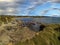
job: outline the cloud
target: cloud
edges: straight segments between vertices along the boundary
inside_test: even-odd
[[[19,7],[19,4],[15,2],[20,1],[18,0],[0,0],[0,15],[13,14],[19,13],[17,11],[19,10],[15,10]]]
[[[47,0],[31,0],[31,5],[27,7],[29,8],[26,10],[30,11],[28,13],[28,16],[30,12],[36,8],[36,7],[41,5],[47,2]]]
[[[33,10],[38,6],[42,5],[48,2],[55,5],[54,3],[60,3],[60,0],[36,0],[38,1],[32,0],[32,5],[28,7],[28,10],[30,10],[29,13]],[[53,5],[50,6],[53,7]]]
[[[15,0],[0,0],[0,2],[13,2]]]
[[[21,13],[24,14],[28,15],[30,11],[34,10],[37,6],[41,5],[47,2],[58,3],[60,3],[60,0],[0,0],[0,15],[13,14],[17,14],[17,15]]]
[[[60,0],[48,0],[54,3],[60,3]]]

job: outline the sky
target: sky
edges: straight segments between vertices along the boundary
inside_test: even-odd
[[[23,16],[60,16],[60,0],[0,0],[0,15],[10,15]]]

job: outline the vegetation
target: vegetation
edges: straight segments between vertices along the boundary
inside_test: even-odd
[[[5,23],[12,22],[10,21],[14,18],[31,18],[29,17],[36,18],[42,18],[44,16],[17,16],[5,15],[0,15],[0,26],[3,22],[3,24]]]
[[[15,44],[16,45],[60,45],[60,34],[59,36],[60,32],[60,27],[59,29],[60,25],[60,24],[50,24],[46,26],[43,30],[36,33],[35,37],[31,38],[33,39],[27,40],[25,42],[21,42],[21,41]],[[37,34],[38,34],[38,35],[37,36]]]
[[[0,18],[0,25],[3,23],[7,23],[11,21],[12,21],[12,20],[14,16],[7,16],[1,15]]]
[[[20,18],[20,16],[0,16],[0,26],[2,23],[8,23],[7,25],[5,25],[2,28],[0,27],[1,29],[0,29],[0,33],[2,33],[0,35],[2,34],[2,36],[0,36],[1,39],[3,40],[4,43],[4,40],[6,41],[6,40],[9,40],[10,42],[9,45],[12,45],[12,43],[15,45],[60,45],[60,24],[42,24],[42,27],[40,27],[40,30],[36,32],[36,31],[33,31],[27,27],[20,26],[22,25],[22,22],[16,21],[16,22],[13,21],[11,25],[9,22],[11,22],[13,18],[16,18],[19,17]],[[5,37],[6,38],[6,40],[1,38],[3,36],[3,38]],[[2,43],[1,45],[6,45]],[[10,38],[14,40],[10,40]],[[27,16],[28,18],[29,16]],[[40,19],[41,17],[39,17]],[[8,37],[10,37],[9,39]],[[13,42],[11,43],[11,41]],[[6,34],[4,35],[4,34]],[[7,35],[5,36],[5,35]],[[21,40],[23,40],[21,41]],[[23,16],[22,17],[23,17]],[[41,23],[40,24],[41,24]],[[43,29],[42,29],[43,28]],[[16,41],[16,42],[15,41]],[[1,43],[1,42],[0,42]],[[6,43],[6,42],[5,42]]]

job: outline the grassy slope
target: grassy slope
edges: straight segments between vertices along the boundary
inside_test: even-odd
[[[8,16],[0,15],[0,25],[4,23],[4,24],[10,22],[11,22],[14,17],[15,16]]]
[[[59,27],[60,27],[60,24],[51,24],[47,25],[46,29],[45,27],[43,31],[37,32],[39,34],[37,35],[33,38],[29,40],[27,40],[24,42],[19,42],[15,45],[60,45],[60,40],[57,38],[60,37],[59,33],[60,33],[59,31],[60,29],[56,29]]]
[[[26,40],[25,42],[18,42],[16,45],[60,45],[60,41],[58,40],[58,37],[60,37],[59,33],[60,34],[60,32],[59,31],[60,29],[55,29],[57,28],[60,27],[60,24],[50,24],[46,28],[45,27],[44,30],[36,33],[38,33],[38,35],[35,35],[35,37],[29,40]],[[9,21],[11,21],[11,18],[14,18],[12,17],[10,18],[10,16],[7,17],[8,20],[6,20],[6,16],[0,16],[0,25],[1,23],[6,21],[8,23]],[[9,19],[10,19],[10,20]]]

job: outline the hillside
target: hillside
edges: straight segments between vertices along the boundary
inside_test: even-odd
[[[16,20],[14,19],[15,17],[13,17],[13,18],[12,17],[10,18],[11,20],[9,21],[9,19],[7,19],[8,20],[8,22],[5,21],[6,20],[2,21],[2,19],[0,19],[0,21],[4,22],[4,24],[3,23],[0,25],[0,45],[60,45],[60,24],[42,24],[42,23],[37,23],[38,25],[40,25],[39,30],[35,28],[33,28],[34,26],[32,26],[32,24],[35,25],[35,24],[32,23],[28,23],[27,26],[24,26],[24,22],[20,21],[20,20]],[[5,17],[3,19],[5,19]],[[37,32],[36,30],[38,30]],[[12,19],[11,18],[12,18]]]
[[[60,45],[60,24],[50,24],[45,27],[47,28],[45,28],[41,31],[37,32],[33,38],[32,39],[28,39],[24,42],[19,42],[15,45]]]

